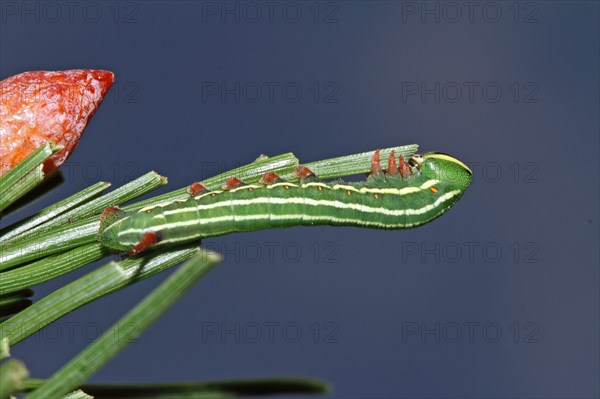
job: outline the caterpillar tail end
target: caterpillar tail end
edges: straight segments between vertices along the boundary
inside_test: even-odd
[[[101,215],[100,219],[100,223],[99,234],[101,235],[105,231],[107,227],[113,224],[125,216],[125,211],[116,206],[110,207],[105,209]]]
[[[116,235],[115,223],[122,219],[126,216],[126,212],[115,206],[107,208],[104,210],[100,218],[100,224],[97,239],[104,246],[111,249],[122,252],[124,248],[118,244],[118,241]]]

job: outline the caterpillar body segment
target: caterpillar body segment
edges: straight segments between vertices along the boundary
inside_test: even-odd
[[[191,197],[184,201],[178,201],[166,205],[145,208],[135,212],[108,216],[114,218],[109,222],[102,222],[99,238],[104,245],[118,251],[128,251],[132,254],[140,252],[147,248],[182,244],[199,240],[203,238],[231,233],[284,227],[321,225],[348,226],[382,229],[403,229],[417,227],[437,218],[458,201],[471,182],[473,173],[464,163],[448,155],[435,152],[412,156],[408,162],[400,158],[397,164],[393,154],[389,158],[387,173],[382,170],[379,163],[379,151],[373,156],[372,173],[365,182],[353,183],[321,183],[312,172],[304,167],[300,167],[295,174],[302,180],[297,184],[283,181],[273,173],[267,173],[257,184],[246,184],[235,178],[228,180],[220,191],[209,191],[197,186],[190,188]]]

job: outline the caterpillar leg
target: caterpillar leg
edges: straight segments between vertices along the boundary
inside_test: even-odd
[[[128,252],[128,255],[131,256],[135,255],[141,252],[154,244],[158,243],[158,237],[156,233],[152,231],[147,231],[137,245]]]
[[[407,163],[402,155],[400,155],[399,160],[399,172],[403,179],[405,179],[411,175],[412,173],[410,165]]]

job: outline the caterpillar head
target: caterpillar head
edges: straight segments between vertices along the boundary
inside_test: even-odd
[[[447,154],[439,152],[430,152],[420,155],[416,154],[411,157],[409,163],[414,167],[418,169],[425,178],[431,179],[435,179],[449,183],[457,186],[460,190],[465,191],[469,186],[472,180],[473,174],[470,168],[461,161]]]
[[[119,252],[126,252],[131,256],[159,243],[161,232],[151,228],[152,218],[146,214],[157,207],[148,207],[136,212],[127,213],[115,207],[105,209],[101,217],[98,237],[99,241],[106,247]]]

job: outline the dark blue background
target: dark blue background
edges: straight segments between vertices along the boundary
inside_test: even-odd
[[[1,1],[0,77],[4,78],[27,70],[93,68],[113,70],[118,80],[87,129],[78,148],[64,168],[66,183],[26,210],[2,222],[8,223],[103,178],[119,185],[153,168],[170,178],[164,192],[253,160],[257,155],[293,151],[304,162],[387,146],[418,143],[423,151],[439,150],[459,156],[475,168],[475,181],[462,200],[444,217],[419,229],[407,231],[376,231],[347,228],[300,228],[233,235],[205,241],[207,246],[224,251],[228,258],[137,340],[94,377],[93,381],[171,381],[291,375],[319,377],[333,383],[332,398],[451,397],[598,397],[599,393],[599,66],[599,4],[592,1],[480,2],[471,16],[465,3],[380,1],[274,2],[271,16],[265,3],[169,1],[80,2],[70,11],[63,3]],[[106,329],[166,277],[164,273],[78,310],[12,350],[38,378],[48,376],[84,347],[102,329]],[[96,264],[36,288],[36,299],[93,269]],[[207,327],[240,325],[240,335],[206,335]],[[221,85],[233,89],[239,82],[239,102],[233,94],[213,95],[206,89]],[[271,343],[266,324],[278,323]],[[434,93],[409,94],[422,85]],[[294,343],[294,327],[303,335]],[[277,87],[270,99],[267,85]],[[255,343],[257,324],[263,331]],[[224,6],[234,13],[218,14]],[[476,87],[470,99],[467,86]]]

